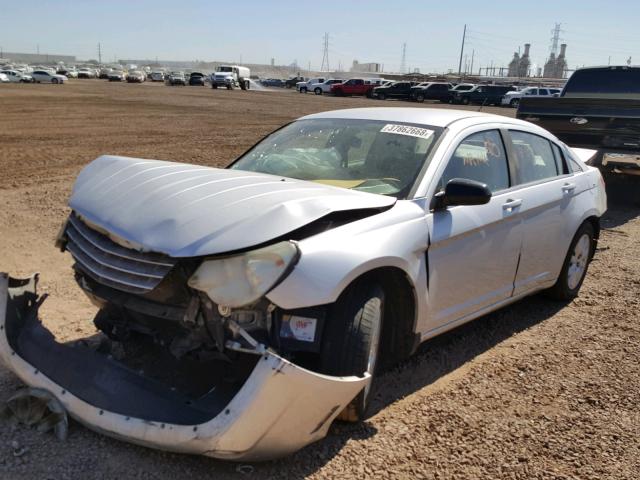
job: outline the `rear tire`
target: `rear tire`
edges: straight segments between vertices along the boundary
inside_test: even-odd
[[[416,101],[420,103],[423,103],[425,99],[425,98],[424,94],[420,93],[416,95]]]
[[[378,362],[380,339],[383,326],[384,292],[381,286],[364,277],[348,288],[329,310],[323,340],[321,355],[321,371],[329,375],[339,376],[362,375],[366,372],[370,373],[373,381]],[[364,418],[369,404],[372,382],[368,387],[362,390],[337,418],[356,423]]]
[[[586,275],[589,263],[595,251],[594,228],[590,223],[587,222],[582,224],[573,238],[558,278],[554,286],[546,292],[552,297],[559,300],[571,300],[577,296]]]
[[[513,108],[518,108],[520,100],[516,98],[511,100],[509,105]]]
[[[463,105],[467,105],[471,102],[470,101],[468,97],[463,97],[461,101],[461,102]]]

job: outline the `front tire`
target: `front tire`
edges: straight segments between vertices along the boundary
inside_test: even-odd
[[[321,355],[321,371],[329,375],[339,376],[362,375],[367,371],[372,377],[372,382],[356,396],[337,418],[356,423],[364,418],[370,399],[371,388],[378,362],[380,340],[383,323],[384,301],[384,291],[380,285],[366,278],[358,281],[347,289],[329,310],[323,340]]]
[[[573,239],[563,265],[562,269],[556,282],[547,292],[550,296],[559,300],[571,300],[577,296],[586,275],[589,263],[595,251],[594,228],[590,223],[585,222],[578,230]]]
[[[307,92],[307,88],[305,87],[301,87],[299,91],[301,93],[302,93],[306,94]]]
[[[386,94],[384,93],[378,93],[377,96],[378,99],[381,100],[386,100]]]
[[[314,90],[315,95],[322,95],[322,93],[323,93],[321,88],[320,87],[316,87]]]
[[[510,102],[510,106],[513,108],[518,108],[520,100],[516,98],[517,99],[512,99]]]
[[[468,97],[463,97],[461,101],[462,104],[465,105],[469,105],[470,101]]]
[[[416,95],[416,101],[420,103],[423,103],[425,99],[425,98],[424,94],[420,93]]]
[[[52,84],[58,84],[59,82],[60,81],[56,78],[53,78],[52,80]]]

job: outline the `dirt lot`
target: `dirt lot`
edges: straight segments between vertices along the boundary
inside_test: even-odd
[[[361,426],[335,425],[329,437],[284,460],[254,465],[250,474],[238,473],[236,464],[149,450],[106,438],[73,423],[66,443],[23,427],[12,429],[0,422],[0,478],[22,479],[123,478],[361,478],[367,476],[387,478],[639,478],[640,459],[640,262],[637,251],[640,239],[640,205],[620,199],[619,181],[609,192],[616,194],[604,221],[600,244],[579,298],[567,305],[535,296],[422,345],[419,355],[383,377],[375,397],[373,416]],[[0,86],[0,269],[17,275],[42,271],[42,287],[52,295],[43,308],[44,321],[63,341],[93,332],[91,320],[94,310],[72,282],[70,257],[54,249],[53,239],[68,211],[65,204],[75,176],[84,164],[104,153],[223,166],[273,128],[301,115],[330,109],[364,106],[417,106],[403,102],[378,102],[364,99],[305,96],[289,91],[269,93],[214,90],[200,87],[167,87],[157,84],[129,85],[86,80],[62,86],[14,85]],[[13,375],[0,367],[0,398],[5,398],[21,385]],[[26,455],[14,457],[15,445],[28,448]],[[497,113],[513,116],[513,110],[493,109]]]

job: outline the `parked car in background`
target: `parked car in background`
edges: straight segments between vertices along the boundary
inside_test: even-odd
[[[146,76],[144,72],[140,70],[134,70],[129,72],[128,72],[126,76],[126,81],[129,83],[141,83],[145,82],[146,78]]]
[[[376,85],[371,83],[366,82],[364,78],[353,78],[341,83],[336,83],[330,86],[330,93],[339,96],[364,96],[371,97],[373,91]]]
[[[267,78],[269,79],[264,79],[260,81],[260,85],[267,87],[279,87],[284,88],[286,84],[285,80],[274,78]]]
[[[89,79],[96,78],[96,72],[94,69],[90,68],[82,68],[78,70],[78,77],[76,78],[83,79]]]
[[[449,89],[449,93],[448,97],[441,101],[444,103],[452,103],[454,95],[458,92],[462,92],[470,90],[474,87],[475,87],[475,84],[467,83],[461,83],[456,85]]]
[[[507,92],[515,90],[515,87],[511,86],[489,85],[477,85],[470,89],[465,91],[457,91],[453,94],[452,103],[465,105],[470,104],[495,105],[500,105],[503,97]]]
[[[56,73],[62,75],[66,76],[68,78],[77,78],[78,76],[78,71],[74,68],[59,68]]]
[[[99,70],[99,73],[98,78],[103,79],[108,79],[109,73],[113,72],[113,68],[108,67],[104,67]]]
[[[295,88],[296,84],[299,82],[304,82],[308,79],[307,78],[300,76],[296,76],[290,78],[285,81],[284,80],[284,84],[285,88]]]
[[[384,100],[388,98],[399,99],[409,99],[411,96],[412,88],[415,84],[414,82],[400,81],[387,86],[381,86],[373,89],[373,97],[377,98],[380,100]]]
[[[108,81],[111,82],[119,82],[126,81],[126,72],[121,70],[112,70],[108,75]]]
[[[557,88],[541,87],[527,87],[522,90],[507,92],[502,99],[501,104],[503,106],[509,106],[515,108],[517,108],[522,97],[551,97],[555,96],[561,92],[561,89]]]
[[[592,149],[597,152],[590,161],[591,165],[597,166],[604,172],[609,173],[633,175],[640,180],[640,67],[621,66],[589,67],[576,70],[568,80],[559,97],[542,98],[525,96],[521,99],[517,113],[518,118],[534,123],[550,131],[563,141],[573,147]]]
[[[450,83],[440,82],[426,82],[413,87],[411,87],[411,98],[419,102],[424,102],[424,100],[435,100],[443,102],[449,99],[449,89],[453,87]]]
[[[185,86],[187,85],[187,81],[183,72],[172,72],[167,76],[165,77],[165,81],[166,85],[172,86],[179,85]]]
[[[152,71],[149,77],[152,82],[163,82],[165,79],[165,73],[162,71]]]
[[[0,72],[6,75],[9,80],[13,83],[32,83],[35,81],[31,75],[14,70],[0,70]]]
[[[205,76],[203,73],[197,72],[191,72],[189,76],[188,84],[191,86],[205,86]]]
[[[301,93],[306,93],[309,91],[313,91],[313,89],[310,85],[316,84],[320,84],[324,82],[326,78],[322,77],[315,77],[317,78],[312,78],[306,81],[298,82],[296,85],[296,89]]]
[[[68,79],[65,75],[53,74],[48,71],[42,70],[34,70],[31,75],[36,83],[44,83],[61,84],[67,81]]]
[[[339,79],[328,79],[323,82],[311,84],[309,87],[316,95],[321,95],[324,93],[331,93],[331,86],[335,84],[341,83],[345,80]]]

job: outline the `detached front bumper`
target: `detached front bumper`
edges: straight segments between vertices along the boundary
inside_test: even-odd
[[[324,437],[332,421],[344,408],[370,381],[370,377],[331,377],[308,371],[267,350],[261,354],[247,380],[214,417],[194,422],[169,422],[163,420],[182,408],[186,413],[181,418],[200,418],[203,412],[182,402],[180,396],[120,364],[109,357],[56,342],[54,337],[37,319],[37,310],[42,300],[36,294],[37,276],[22,280],[13,279],[6,274],[0,274],[0,358],[26,384],[49,391],[61,402],[71,416],[91,429],[119,439],[146,446],[171,451],[204,455],[231,460],[266,460],[286,455]]]

